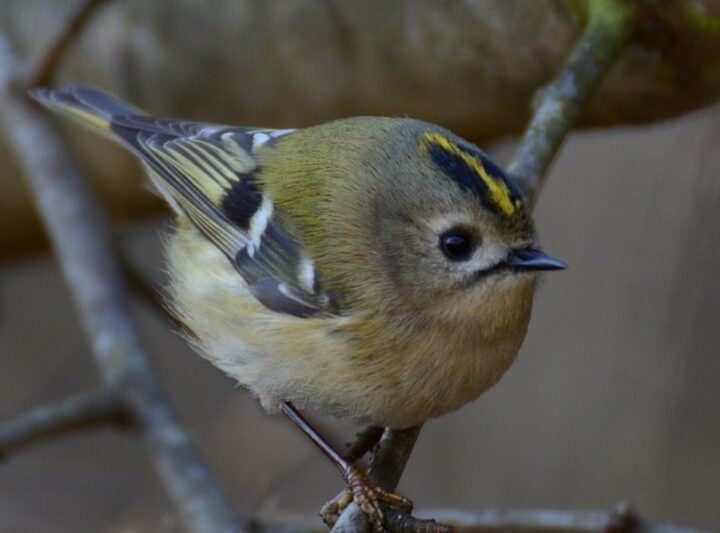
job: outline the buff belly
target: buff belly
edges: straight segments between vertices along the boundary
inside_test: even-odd
[[[398,337],[382,318],[368,314],[351,317],[299,318],[267,310],[249,293],[243,280],[224,255],[192,228],[175,234],[168,245],[170,284],[169,296],[172,310],[191,332],[189,340],[204,357],[250,390],[268,411],[275,412],[282,400],[292,401],[297,407],[359,422],[394,427],[407,427],[456,409],[475,398],[498,380],[514,360],[522,342],[529,317],[534,279],[506,282],[507,287],[493,290],[495,297],[512,302],[512,307],[502,320],[485,316],[479,311],[436,323],[431,327],[405,328],[406,335]],[[527,292],[526,305],[518,306],[517,291]],[[510,335],[520,329],[523,335]]]

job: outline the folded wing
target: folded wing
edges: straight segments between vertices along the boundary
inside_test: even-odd
[[[292,134],[293,130],[265,130],[153,117],[90,86],[72,85],[58,90],[36,89],[30,92],[31,96],[51,109],[58,110],[118,140],[139,157],[156,187],[177,213],[187,217],[207,239],[226,255],[246,282],[255,298],[271,310],[300,317],[332,314],[332,299],[322,291],[314,265],[301,246],[287,235],[274,215],[272,198],[265,192],[256,176],[261,171],[253,154],[260,147],[271,148],[278,138]]]

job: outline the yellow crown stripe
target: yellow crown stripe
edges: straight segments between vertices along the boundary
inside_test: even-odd
[[[520,202],[513,202],[510,192],[505,182],[488,174],[480,159],[462,150],[454,143],[440,133],[434,132],[425,134],[426,144],[436,144],[446,151],[461,158],[477,175],[488,188],[490,199],[506,216],[512,216],[516,211]]]

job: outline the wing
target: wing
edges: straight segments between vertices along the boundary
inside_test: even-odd
[[[153,183],[177,212],[185,215],[229,260],[248,284],[249,289],[256,299],[271,310],[301,317],[332,313],[332,298],[323,292],[312,261],[282,227],[284,222],[274,215],[272,198],[264,192],[257,176],[262,170],[257,164],[253,153],[260,147],[270,148],[280,137],[292,134],[293,130],[269,130],[232,127],[221,125],[151,117],[91,87],[85,86],[68,86],[58,91],[39,89],[31,91],[32,96],[52,109],[58,109],[118,139],[142,160]]]

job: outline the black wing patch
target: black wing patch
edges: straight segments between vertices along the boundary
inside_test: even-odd
[[[222,201],[222,210],[227,213],[230,218],[237,226],[248,232],[252,216],[257,212],[261,205],[262,201],[262,196],[260,188],[255,177],[255,173],[260,171],[259,167],[255,172],[239,174],[238,180],[231,185],[230,189]]]

